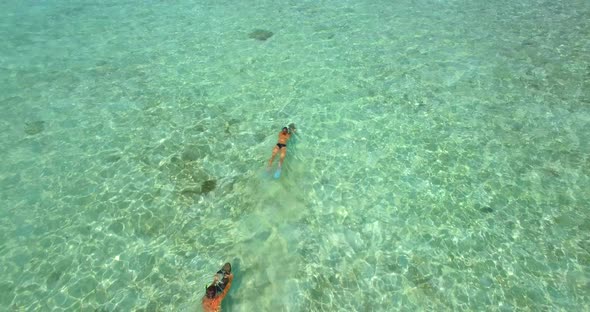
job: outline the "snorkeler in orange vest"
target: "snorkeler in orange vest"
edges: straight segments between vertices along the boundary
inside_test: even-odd
[[[214,278],[214,280],[212,284],[206,288],[206,293],[202,300],[202,305],[203,311],[208,312],[217,312],[221,311],[221,303],[227,294],[231,286],[232,281],[234,276],[231,272],[231,263],[227,263],[223,266],[222,270],[218,271]],[[220,282],[220,275],[222,276]]]

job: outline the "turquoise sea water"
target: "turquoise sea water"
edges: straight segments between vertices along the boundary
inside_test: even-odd
[[[27,1],[5,0],[0,7],[0,311],[199,311],[204,288],[225,261],[233,262],[236,280],[222,308],[228,311],[590,311],[590,1],[564,1],[426,1]],[[292,121],[299,127],[299,136],[291,144],[280,181],[267,178],[264,170],[280,128]],[[264,42],[248,35],[259,28],[274,34]]]

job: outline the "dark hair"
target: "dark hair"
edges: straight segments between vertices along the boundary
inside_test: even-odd
[[[206,297],[211,299],[215,297],[216,293],[216,287],[214,285],[210,285],[206,290]]]
[[[282,130],[288,130],[286,131],[290,130],[286,127],[283,127]]]
[[[227,274],[231,273],[231,268],[232,270],[231,264],[228,262],[229,263],[225,263],[223,267],[223,269]]]

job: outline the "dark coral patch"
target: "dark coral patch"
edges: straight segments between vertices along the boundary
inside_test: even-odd
[[[216,186],[217,182],[216,180],[208,180],[204,182],[203,182],[201,186],[201,192],[202,194],[206,194],[214,190]]]
[[[256,29],[250,33],[248,34],[249,38],[255,39],[261,41],[265,41],[274,35],[274,33],[270,31],[260,29]]]
[[[491,213],[495,211],[490,207],[484,207],[480,209],[482,212],[487,213]]]
[[[45,127],[44,126],[45,122],[43,121],[33,121],[31,122],[26,122],[25,125],[24,130],[26,134],[30,135],[34,135],[39,133],[43,131]]]

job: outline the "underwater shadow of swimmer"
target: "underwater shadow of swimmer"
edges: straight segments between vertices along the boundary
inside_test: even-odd
[[[242,280],[243,280],[242,275],[240,271],[240,259],[236,258],[231,262],[232,266],[232,272],[234,276],[234,279],[232,283],[231,288],[226,298],[222,302],[221,311],[227,312],[231,312],[232,308],[235,304],[239,304],[240,300],[234,298],[234,293],[240,288]]]

